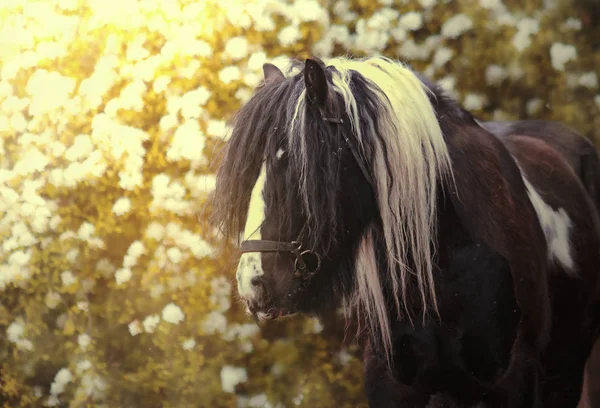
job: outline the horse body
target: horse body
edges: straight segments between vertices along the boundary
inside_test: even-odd
[[[600,210],[600,163],[596,148],[592,142],[571,128],[560,123],[542,120],[520,120],[516,121],[493,121],[480,123],[484,128],[498,137],[502,140],[516,136],[527,136],[542,140],[556,150],[566,161],[577,175],[597,209]]]
[[[506,157],[498,170],[514,172],[516,166],[525,181],[520,196],[527,192],[547,240],[540,237],[540,229],[531,222],[530,243],[543,243],[525,247],[526,251],[548,256],[548,263],[541,259],[534,270],[543,271],[548,284],[548,295],[541,294],[538,299],[551,299],[552,323],[548,344],[539,357],[540,371],[530,366],[530,377],[521,377],[528,386],[520,388],[514,379],[512,401],[505,402],[506,406],[576,407],[580,397],[583,379],[583,367],[593,344],[600,320],[593,306],[598,304],[599,230],[597,216],[588,192],[593,193],[595,185],[586,191],[581,184],[586,181],[597,181],[598,172],[591,177],[584,166],[598,156],[589,157],[589,146],[580,135],[568,134],[562,139],[538,131],[545,122],[531,123],[525,132],[534,136],[516,136],[512,131],[495,135],[502,143],[495,141],[489,133],[477,129],[467,116],[457,125],[471,128],[453,132],[449,123],[446,133],[457,180],[457,206],[468,209],[461,220],[452,202],[440,207],[440,252],[438,264],[443,273],[436,277],[441,305],[443,327],[432,321],[428,326],[430,331],[424,342],[422,327],[399,337],[394,350],[416,347],[397,360],[396,367],[413,367],[412,376],[390,375],[387,386],[396,398],[381,392],[380,377],[385,370],[383,359],[377,359],[371,348],[366,348],[367,382],[374,389],[370,395],[373,406],[425,406],[430,395],[441,394],[452,400],[435,398],[431,406],[460,406],[486,400],[486,385],[501,379],[511,357],[523,351],[513,345],[520,316],[520,308],[512,292],[513,278],[510,264],[498,251],[516,238],[518,225],[508,226],[495,236],[504,236],[505,240],[495,243],[478,231],[477,222],[489,223],[482,231],[500,227],[501,220],[493,217],[520,211],[511,197],[518,192],[502,193],[502,187],[516,190],[520,184],[515,179],[506,186],[502,177],[494,177],[484,153]],[[469,203],[484,203],[486,195],[503,206],[513,204],[513,209],[498,208],[494,211],[493,203],[471,207]],[[479,170],[468,158],[476,161],[479,157],[486,167]],[[554,235],[569,224],[571,231],[563,231],[563,238]],[[437,106],[441,115],[453,106]],[[420,373],[414,369],[415,359],[421,360]],[[478,139],[464,144],[465,134]],[[515,247],[528,240],[524,235]],[[453,134],[459,135],[458,143],[451,139]],[[534,310],[537,303],[534,299],[529,307]],[[474,238],[464,229],[470,226]],[[563,221],[558,219],[563,209]],[[410,338],[419,345],[413,347]],[[560,154],[555,147],[563,147]],[[580,260],[576,266],[572,259]],[[575,173],[579,169],[580,180]]]
[[[365,387],[371,407],[475,406],[508,407],[576,407],[581,392],[583,367],[598,332],[600,300],[600,231],[597,212],[588,192],[595,192],[597,157],[578,153],[588,148],[573,144],[571,150],[557,151],[561,138],[544,140],[545,131],[529,137],[496,126],[495,136],[431,83],[383,58],[359,62],[334,60],[328,68],[319,60],[308,60],[299,73],[288,77],[272,65],[265,65],[265,84],[240,112],[217,179],[217,215],[228,231],[241,232],[245,223],[243,254],[237,273],[239,291],[250,312],[264,319],[299,312],[317,314],[341,301],[356,313],[365,347]]]

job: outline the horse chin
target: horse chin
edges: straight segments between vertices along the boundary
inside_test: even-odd
[[[256,323],[268,321],[273,320],[277,320],[293,316],[299,313],[295,310],[288,310],[288,309],[272,307],[268,309],[264,310],[256,310],[252,311],[247,305],[246,309],[246,313],[252,316]]]

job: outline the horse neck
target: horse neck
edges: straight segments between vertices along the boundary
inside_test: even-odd
[[[468,142],[469,138],[479,137],[482,129],[471,114],[454,101],[445,95],[440,87],[424,78],[420,79],[431,91],[430,100],[434,109],[449,150],[454,151],[460,148],[457,144]],[[451,195],[453,190],[449,184],[449,179],[440,179],[437,190],[437,198],[436,235],[432,240],[432,245],[436,244],[436,254],[434,262],[437,266],[446,264],[454,249],[465,244],[469,235],[464,228],[455,210]],[[411,311],[412,317],[423,315],[419,290],[407,290],[407,304]],[[382,238],[382,231],[378,229],[377,249],[379,270],[383,279],[387,269],[385,244]],[[383,284],[387,288],[385,295],[392,314],[396,313],[393,305],[391,289],[392,285],[385,285],[385,279]],[[409,285],[416,288],[417,280],[413,275],[409,275]],[[436,284],[440,278],[437,268],[434,268],[434,277]],[[399,317],[401,321],[403,316],[392,316]]]

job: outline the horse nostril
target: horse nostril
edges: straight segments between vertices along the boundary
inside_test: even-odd
[[[251,284],[254,286],[260,286],[264,287],[265,285],[264,279],[261,277],[254,277],[253,279],[252,277]]]

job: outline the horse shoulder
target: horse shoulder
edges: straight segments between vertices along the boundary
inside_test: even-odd
[[[457,214],[463,225],[473,237],[485,243],[502,255],[509,263],[513,281],[516,301],[521,310],[522,327],[526,332],[527,342],[539,352],[547,344],[550,330],[550,303],[547,278],[547,244],[535,210],[528,197],[526,187],[517,164],[501,141],[486,130],[476,125],[464,124],[453,128],[447,138],[448,147],[453,166],[454,176],[454,183],[450,183],[451,198]]]

